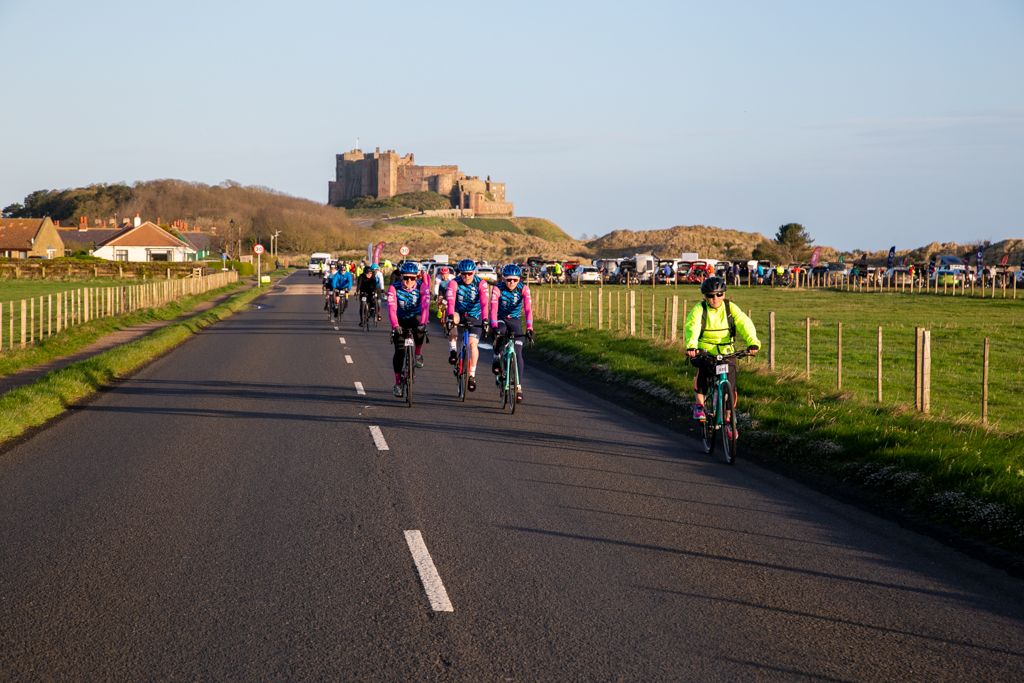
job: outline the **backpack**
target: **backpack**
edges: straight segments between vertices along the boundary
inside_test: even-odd
[[[736,326],[734,318],[731,311],[731,301],[727,298],[723,300],[726,308],[726,316],[730,337],[735,343],[736,333]],[[698,337],[698,341],[703,336],[706,326],[708,311],[708,306],[706,300],[701,302],[702,306],[702,312],[700,333]]]

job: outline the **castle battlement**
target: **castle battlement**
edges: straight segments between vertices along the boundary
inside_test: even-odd
[[[457,165],[417,166],[412,152],[400,157],[394,149],[381,152],[379,146],[370,156],[358,148],[336,155],[336,179],[329,182],[329,204],[337,206],[361,196],[371,196],[377,198],[389,198],[399,194],[428,191],[444,195],[450,199],[453,209],[470,209],[477,215],[513,215],[513,205],[505,200],[506,184],[491,181],[489,176],[482,182],[479,177],[462,174]]]

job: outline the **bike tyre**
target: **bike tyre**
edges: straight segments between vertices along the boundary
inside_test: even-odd
[[[698,424],[701,432],[701,438],[705,453],[710,456],[713,452],[716,444],[715,423],[717,413],[716,406],[718,389],[712,388],[705,400],[705,421]]]
[[[518,403],[516,395],[516,388],[520,383],[520,379],[518,371],[518,367],[515,354],[510,355],[509,380],[509,386],[508,395],[509,393],[510,414],[515,414]]]
[[[726,464],[731,465],[735,465],[736,451],[736,415],[735,411],[732,407],[732,390],[729,384],[723,385],[722,406],[723,423],[720,431],[723,450],[723,459]],[[730,415],[728,421],[723,418],[726,414]]]
[[[467,391],[466,385],[467,381],[467,353],[464,345],[459,354],[457,361],[457,372],[458,396],[461,402],[465,402]]]
[[[413,403],[412,389],[413,383],[414,356],[415,354],[406,348],[405,355],[404,371],[405,371],[403,380],[405,385],[404,392],[407,406],[411,407]]]

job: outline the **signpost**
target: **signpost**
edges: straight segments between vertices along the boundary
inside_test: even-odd
[[[261,271],[261,257],[264,252],[264,248],[262,244],[258,243],[254,245],[253,250],[257,257],[257,286],[261,286],[262,282]]]

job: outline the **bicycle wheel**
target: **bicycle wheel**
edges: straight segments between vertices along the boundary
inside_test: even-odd
[[[414,354],[407,346],[405,352],[403,374],[404,392],[407,406],[411,407],[413,402],[412,395],[414,360]]]
[[[725,463],[731,465],[735,464],[737,436],[736,425],[736,414],[732,407],[732,391],[730,385],[726,383],[723,385],[722,398],[722,420],[721,437],[723,449],[723,456]]]
[[[520,384],[517,361],[515,352],[513,347],[513,351],[510,355],[508,377],[509,377],[508,390],[510,410],[510,414],[514,414],[517,406],[517,388]]]
[[[457,359],[456,372],[459,399],[463,402],[466,400],[467,355],[465,346],[462,346]]]
[[[364,331],[369,331],[368,316],[368,312],[369,308],[367,302],[362,299],[360,307],[360,327],[364,327]]]
[[[715,425],[717,413],[716,407],[718,392],[717,387],[713,386],[705,398],[705,421],[698,424],[701,434],[701,438],[705,453],[710,454],[714,451],[715,443]]]

